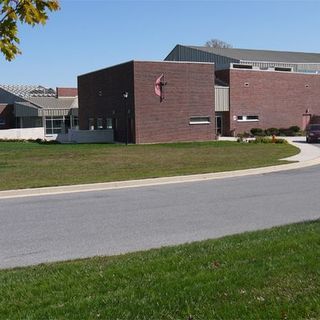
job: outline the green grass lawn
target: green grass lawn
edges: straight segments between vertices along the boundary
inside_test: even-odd
[[[226,171],[286,163],[287,162],[277,160],[282,158],[296,154],[298,149],[288,144],[253,144],[252,143],[220,142],[186,143],[170,144],[136,145],[80,144],[51,145],[32,143],[24,143],[0,142],[0,190],[36,187],[92,183],[180,175]]]
[[[103,257],[0,271],[0,319],[63,319],[158,320],[185,320],[190,319],[199,320],[222,319],[243,319],[247,320],[268,319],[294,320],[307,319],[320,319],[320,220],[285,226],[268,230],[248,233],[195,243],[111,257]]]

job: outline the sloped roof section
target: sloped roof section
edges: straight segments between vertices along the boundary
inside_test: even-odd
[[[64,98],[46,97],[30,97],[32,98],[28,98],[28,101],[44,109],[65,109],[76,108],[78,107],[77,100],[77,99]]]
[[[15,95],[23,98],[34,97],[54,97],[57,95],[56,94],[55,90],[51,88],[47,88],[43,86],[37,85],[1,85],[0,83],[0,88],[1,88]]]
[[[186,46],[186,47],[222,56],[243,61],[254,61],[275,62],[298,63],[320,63],[320,53],[291,52],[283,51],[261,50],[246,49],[230,48],[217,48],[197,46]]]
[[[78,109],[77,88],[59,88],[67,96],[63,97],[57,97],[56,91],[51,88],[46,88],[42,86],[36,85],[0,85],[0,88],[11,94],[15,98],[11,98],[14,102],[17,107],[25,109],[26,108],[34,109],[35,108],[47,110],[59,110],[65,112],[71,109]],[[64,91],[62,90],[67,89]]]

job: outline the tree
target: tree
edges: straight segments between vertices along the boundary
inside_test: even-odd
[[[212,39],[208,41],[205,44],[206,47],[219,48],[230,48],[234,47],[230,44],[221,40],[217,39]]]
[[[0,0],[0,50],[6,59],[10,61],[16,57],[16,55],[21,53],[18,46],[20,42],[18,35],[18,22],[34,26],[38,24],[44,25],[48,19],[48,11],[56,11],[60,9],[58,0]]]

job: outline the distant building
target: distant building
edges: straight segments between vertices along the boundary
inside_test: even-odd
[[[43,128],[45,137],[55,139],[58,134],[66,134],[69,129],[78,127],[78,107],[77,88],[58,88],[54,89],[41,86],[23,85],[0,85],[0,129],[27,128]],[[1,130],[0,137],[1,139]]]

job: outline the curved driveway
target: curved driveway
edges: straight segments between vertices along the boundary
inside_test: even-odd
[[[198,182],[148,186],[137,188],[127,188],[112,190],[60,194],[32,197],[9,198],[0,200],[0,267],[3,268],[98,255],[109,255],[199,240],[305,220],[316,219],[320,217],[320,165],[301,169]]]

